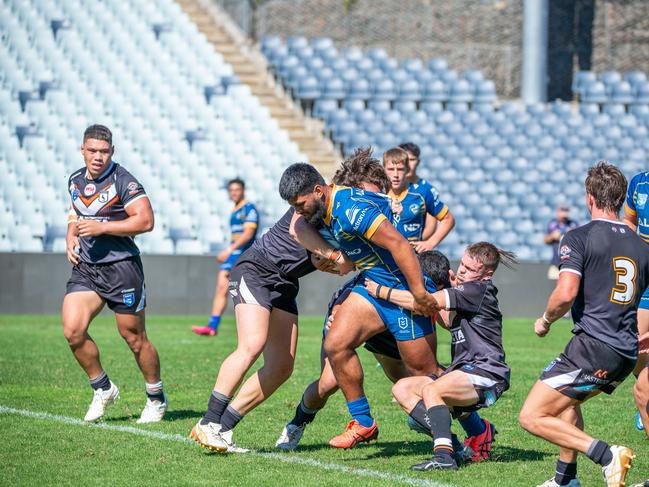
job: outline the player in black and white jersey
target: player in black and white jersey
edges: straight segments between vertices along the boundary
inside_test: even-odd
[[[608,486],[623,486],[634,453],[625,446],[611,446],[584,433],[580,404],[602,392],[609,394],[633,371],[638,355],[637,308],[643,293],[649,283],[649,255],[646,244],[618,218],[625,199],[627,181],[619,169],[612,165],[601,162],[589,169],[585,184],[587,206],[593,221],[566,234],[560,244],[560,272],[556,287],[549,299],[544,313],[533,326],[537,335],[543,338],[550,330],[550,326],[572,307],[573,337],[559,357],[547,366],[530,392],[520,414],[520,422],[524,429],[560,447],[560,454],[555,477],[541,485],[547,487],[562,485],[578,486],[576,456],[580,451],[601,467]]]
[[[114,313],[118,330],[131,349],[145,380],[147,402],[138,423],[156,422],[161,420],[167,408],[167,403],[162,386],[159,358],[156,350],[147,337],[145,326],[145,298],[144,275],[138,249],[133,239],[135,235],[151,231],[154,224],[153,210],[143,187],[127,170],[111,159],[114,151],[110,129],[100,125],[92,125],[85,130],[81,152],[86,166],[71,175],[68,186],[71,199],[71,208],[66,239],[68,259],[73,266],[62,308],[62,317],[64,334],[76,359],[87,374],[94,392],[94,397],[85,417],[85,421],[95,421],[104,416],[106,408],[119,396],[119,390],[109,379],[100,362],[99,350],[87,331],[91,321],[107,304]]]

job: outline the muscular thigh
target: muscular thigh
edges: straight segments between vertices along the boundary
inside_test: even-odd
[[[372,336],[384,330],[385,326],[373,306],[359,294],[352,292],[340,306],[334,318],[329,331],[325,339],[325,348],[352,345],[355,349]]]
[[[94,291],[80,291],[67,294],[64,299],[62,310],[62,318],[64,330],[67,332],[75,331],[76,332],[85,332],[91,321],[102,309],[105,303],[103,299]]]
[[[265,363],[271,361],[292,362],[294,360],[297,346],[298,334],[298,316],[276,308],[270,313],[270,323],[268,336],[264,350],[264,359]]]

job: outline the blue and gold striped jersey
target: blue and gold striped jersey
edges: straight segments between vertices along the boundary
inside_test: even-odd
[[[421,241],[425,225],[427,212],[435,216],[434,202],[431,191],[427,191],[427,198],[421,194],[407,190],[397,197],[391,192],[389,195],[393,200],[401,203],[402,209],[401,214],[394,214],[394,220],[395,226],[399,232],[410,241]]]
[[[255,205],[244,200],[242,200],[233,208],[230,219],[231,235],[231,242],[234,242],[235,239],[243,233],[244,228],[249,227],[255,228],[255,234],[252,239],[239,249],[243,251],[252,245],[254,241],[259,222],[259,215]]]
[[[649,172],[644,172],[638,174],[632,178],[628,188],[625,207],[625,211],[633,215],[637,216],[638,228],[638,234],[645,242],[649,242]]]
[[[438,191],[431,183],[421,177],[417,183],[410,183],[408,190],[411,193],[416,193],[421,195],[424,199],[429,213],[431,213],[437,220],[441,220],[445,217],[449,210],[448,207],[441,199]]]
[[[406,280],[396,264],[390,252],[374,244],[370,240],[381,224],[386,221],[393,223],[389,199],[386,195],[343,186],[331,185],[332,190],[324,218],[325,225],[341,248],[355,264],[356,268],[368,278],[382,285],[403,289],[407,289]]]

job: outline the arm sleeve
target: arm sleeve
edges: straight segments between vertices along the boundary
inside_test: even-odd
[[[440,200],[438,191],[435,187],[431,185],[425,193],[424,198],[425,198],[426,210],[429,214],[433,215],[437,220],[443,219],[449,211],[448,207],[444,202]]]
[[[560,262],[559,266],[560,272],[571,272],[581,276],[583,271],[584,256],[585,250],[585,237],[582,232],[572,231],[565,234],[560,241],[559,250],[559,254]]]
[[[635,199],[635,191],[637,186],[639,175],[635,175],[632,179],[629,185],[627,193],[625,205],[628,212],[635,215],[637,211]]]
[[[252,227],[256,228],[259,223],[259,215],[257,210],[255,206],[250,204],[243,223],[245,227]]]
[[[424,275],[424,281],[426,289],[429,293],[433,293],[437,291],[436,285],[433,282],[428,276]]]
[[[358,235],[370,240],[378,228],[387,218],[379,209],[377,205],[369,201],[357,199],[345,211],[339,220],[342,224],[343,230],[352,235]]]
[[[481,306],[484,297],[486,286],[478,282],[468,282],[453,288],[444,289],[447,299],[447,310],[455,310],[459,312],[474,313],[478,312]]]
[[[554,232],[556,229],[555,221],[553,220],[551,220],[547,225],[545,235],[548,235]]]
[[[116,184],[119,197],[125,207],[137,200],[143,197],[147,196],[143,187],[137,179],[125,170],[117,179]]]

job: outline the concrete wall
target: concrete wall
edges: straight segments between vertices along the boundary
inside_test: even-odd
[[[209,315],[215,283],[217,267],[213,256],[157,256],[143,256],[146,279],[148,303],[148,312],[152,314],[193,315]],[[0,313],[27,314],[59,314],[70,269],[64,254],[27,254],[0,253]],[[498,271],[496,282],[503,313],[509,316],[536,316],[541,313],[552,286],[545,276],[547,266],[543,264],[525,263],[516,272],[503,268]],[[304,314],[322,315],[333,292],[344,280],[335,276],[316,272],[302,280],[299,301],[300,312]]]

